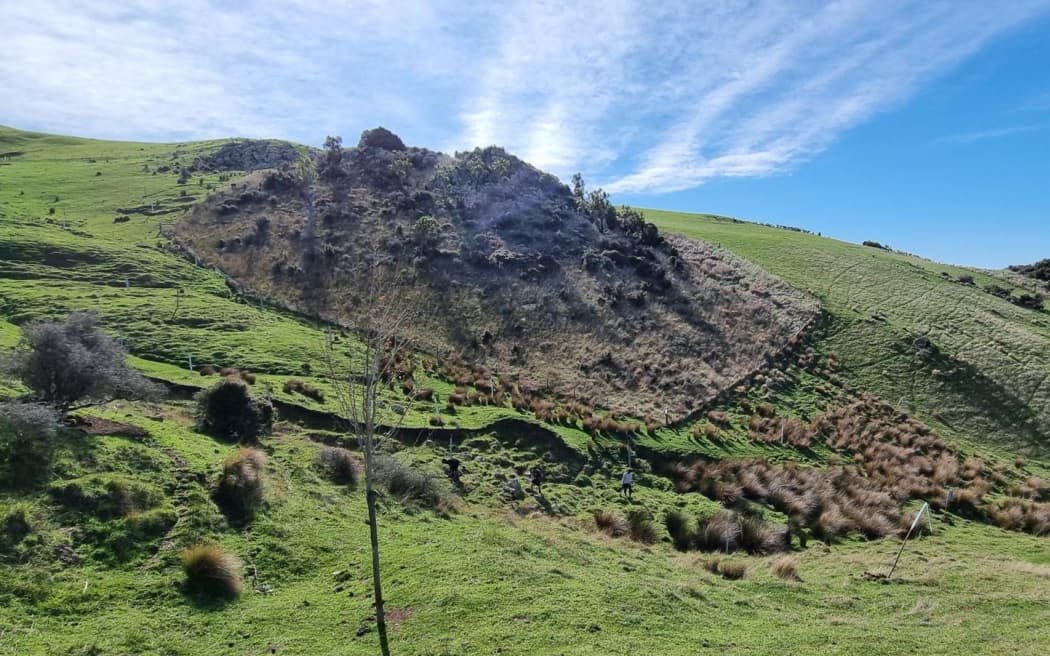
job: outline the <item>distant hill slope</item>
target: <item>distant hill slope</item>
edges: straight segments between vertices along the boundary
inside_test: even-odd
[[[800,232],[712,216],[645,210],[644,214],[663,230],[717,243],[816,296],[832,317],[832,325],[819,348],[840,355],[847,381],[905,407],[946,434],[975,443],[990,443],[1044,457],[1050,453],[1050,313],[1020,306],[1003,298],[1004,293],[1015,298],[1027,291],[1008,282],[1006,278],[879,249],[851,244]]]
[[[665,410],[676,419],[696,409],[776,357],[816,317],[817,303],[760,269],[710,244],[663,236],[643,224],[597,224],[579,208],[568,186],[495,147],[451,156],[408,146],[382,128],[366,132],[357,148],[332,150],[318,160],[318,177],[312,180],[292,168],[254,175],[198,205],[177,227],[177,235],[203,260],[216,265],[254,292],[350,325],[361,308],[360,288],[370,262],[398,275],[393,294],[412,305],[414,338],[434,352],[461,354],[467,361],[491,365],[501,373],[640,417],[663,420]]]

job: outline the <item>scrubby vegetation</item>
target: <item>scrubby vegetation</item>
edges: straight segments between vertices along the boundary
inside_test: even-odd
[[[138,372],[127,365],[125,348],[102,331],[99,315],[92,312],[74,312],[62,322],[33,322],[23,328],[23,339],[17,348],[0,362],[6,370],[18,378],[32,392],[34,399],[67,413],[78,403],[87,404],[99,403],[118,398],[146,398],[159,395],[161,389],[148,381]]]
[[[204,431],[219,436],[247,443],[254,443],[262,436],[270,432],[275,416],[274,408],[269,401],[255,397],[244,382],[232,377],[226,377],[210,388],[199,392],[196,397],[196,414],[199,428]]]

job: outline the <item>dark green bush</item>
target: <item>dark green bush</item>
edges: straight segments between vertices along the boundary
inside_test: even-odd
[[[4,403],[0,405],[0,462],[4,463],[0,469],[0,480],[16,487],[26,486],[37,482],[46,475],[49,469],[54,448],[54,439],[58,426],[58,414],[53,408],[42,404]]]
[[[237,440],[247,443],[255,443],[259,437],[271,431],[275,414],[273,406],[269,401],[253,396],[244,382],[236,378],[226,377],[212,387],[197,394],[196,416],[199,429],[210,434]]]

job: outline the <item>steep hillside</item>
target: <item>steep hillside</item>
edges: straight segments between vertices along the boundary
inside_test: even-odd
[[[357,148],[332,149],[318,159],[318,177],[291,168],[256,174],[193,209],[175,232],[194,254],[228,273],[250,291],[352,326],[374,266],[388,272],[392,287],[386,293],[413,308],[411,331],[416,342],[435,354],[457,353],[469,362],[486,365],[531,387],[549,387],[564,397],[590,398],[601,406],[648,419],[682,418],[756,371],[790,345],[816,316],[816,303],[760,269],[710,244],[663,236],[632,213],[588,215],[568,187],[496,147],[450,156],[404,145],[382,128],[366,132]]]
[[[718,217],[647,210],[644,214],[664,230],[714,242],[762,266],[818,298],[832,321],[818,348],[826,354],[835,353],[842,369],[839,375],[857,387],[873,391],[899,407],[906,408],[950,436],[975,445],[996,446],[1042,458],[1050,456],[1050,316],[1041,302],[1039,309],[1018,304],[1015,299],[1031,292],[997,273],[968,270],[881,249],[840,242],[805,233]]]

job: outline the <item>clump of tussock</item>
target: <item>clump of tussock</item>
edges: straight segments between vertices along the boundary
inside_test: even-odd
[[[416,503],[431,508],[439,508],[444,505],[443,492],[436,478],[428,473],[417,470],[403,464],[393,456],[382,454],[375,457],[375,469],[376,479],[391,495],[396,497],[404,503]]]
[[[186,576],[185,587],[186,591],[199,597],[212,600],[227,600],[235,598],[242,592],[243,586],[240,572],[242,565],[240,559],[215,544],[200,544],[185,550],[181,556],[182,567]]]
[[[743,578],[746,574],[746,565],[741,563],[724,559],[718,555],[704,561],[703,565],[704,569],[713,574],[719,575],[728,580],[738,580]]]
[[[265,489],[264,472],[266,464],[266,455],[257,449],[243,448],[228,458],[223,464],[223,471],[212,497],[229,519],[235,522],[249,522],[265,502]]]
[[[771,571],[777,577],[783,580],[801,582],[802,580],[798,573],[798,563],[796,557],[789,555],[783,555],[773,560],[771,564]]]
[[[722,511],[712,516],[698,520],[696,529],[692,534],[691,545],[700,551],[717,551],[730,552],[741,550],[754,554],[769,554],[785,550],[789,545],[787,529],[767,522],[760,518],[729,511]]]
[[[333,482],[355,488],[359,480],[359,469],[357,459],[351,451],[341,447],[326,446],[319,451],[316,458],[316,464],[325,474]]]
[[[653,523],[647,510],[640,508],[635,508],[628,511],[627,516],[628,532],[631,539],[644,544],[652,544],[656,542],[658,538],[656,527]]]
[[[665,515],[664,524],[671,538],[675,549],[679,551],[687,551],[691,546],[693,539],[693,532],[691,528],[688,516],[680,510],[675,509],[670,511]]]
[[[282,389],[286,394],[298,393],[308,398],[310,398],[320,403],[324,403],[326,397],[324,391],[305,382],[300,379],[293,378],[288,380],[283,384]]]
[[[621,537],[628,533],[630,528],[626,519],[616,512],[602,509],[598,509],[593,512],[593,517],[597,528],[611,537]]]
[[[731,580],[739,580],[745,578],[747,569],[744,563],[722,560],[718,566],[718,572],[724,579]]]

